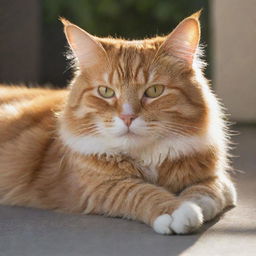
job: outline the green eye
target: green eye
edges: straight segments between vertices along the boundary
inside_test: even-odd
[[[112,98],[115,94],[114,90],[111,89],[111,88],[104,86],[100,86],[99,85],[98,90],[99,95],[105,98]]]
[[[145,91],[144,95],[147,97],[151,98],[155,98],[159,96],[163,93],[164,89],[164,86],[159,84],[160,85],[156,84],[158,85],[154,85],[150,87]]]

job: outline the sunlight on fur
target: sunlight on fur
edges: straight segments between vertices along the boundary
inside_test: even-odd
[[[152,226],[155,231],[161,234],[183,234],[193,232],[199,228],[204,221],[211,220],[225,208],[236,204],[236,192],[228,173],[229,167],[227,156],[228,139],[220,105],[203,74],[204,63],[201,59],[199,46],[200,36],[199,12],[185,19],[168,36],[133,41],[111,38],[100,38],[92,35],[66,20],[62,19],[65,34],[73,55],[74,77],[69,87],[64,90],[42,89],[0,85],[0,200],[1,204],[18,205],[81,213],[124,217],[140,221]]]

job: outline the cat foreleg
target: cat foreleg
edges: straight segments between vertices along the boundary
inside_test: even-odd
[[[202,209],[203,214],[204,222],[208,221],[212,219],[222,212],[226,207],[230,206],[234,206],[236,203],[236,192],[233,184],[227,176],[223,175],[218,177],[211,178],[191,186],[187,188],[180,193],[179,198],[183,201],[187,201],[195,203]]]
[[[97,190],[94,190],[90,197],[85,199],[87,202],[83,213],[91,213],[102,214],[115,217],[116,216],[129,218],[141,221],[153,227],[156,232],[162,234],[170,234],[174,233],[179,234],[183,234],[192,232],[200,227],[203,222],[203,217],[201,208],[196,204],[192,202],[183,202],[180,200],[173,194],[161,187],[151,184],[150,184],[138,179],[128,179],[124,180],[118,180],[106,182],[99,186],[97,186]]]

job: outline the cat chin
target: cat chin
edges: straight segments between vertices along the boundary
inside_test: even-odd
[[[61,139],[64,144],[76,152],[84,155],[119,154],[124,154],[143,162],[145,166],[149,166],[153,168],[158,166],[167,158],[173,160],[179,158],[179,157],[188,155],[205,150],[211,145],[212,139],[209,134],[183,137],[170,137],[162,139],[161,140],[153,137],[143,136],[123,136],[119,137],[95,136],[76,136],[62,124],[59,133]]]
[[[133,132],[125,131],[121,133],[116,134],[116,136],[111,135],[111,136],[104,135],[100,136],[83,135],[79,136],[75,135],[64,126],[66,125],[62,125],[59,131],[60,136],[64,144],[71,148],[73,150],[77,152],[85,155],[98,154],[106,154],[104,153],[115,154],[120,153],[127,154],[131,151],[138,150],[143,150],[142,148],[150,145],[153,141],[144,136],[138,135]]]
[[[125,144],[126,143],[130,144],[132,143],[133,145],[134,140],[139,139],[139,136],[136,134],[131,132],[127,132],[127,133],[122,134],[115,137],[119,139],[119,140],[123,140]]]

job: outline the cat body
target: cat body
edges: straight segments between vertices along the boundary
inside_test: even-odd
[[[200,227],[203,222],[213,218],[228,206],[234,205],[236,201],[236,192],[228,174],[227,141],[222,114],[219,104],[202,73],[200,63],[196,57],[200,34],[200,28],[197,13],[183,20],[173,32],[166,37],[159,37],[137,41],[131,41],[109,38],[98,38],[90,35],[76,26],[63,19],[65,34],[76,59],[77,71],[69,88],[65,90],[57,90],[33,88],[0,86],[0,204],[20,205],[71,212],[99,214],[123,217],[139,220],[152,226],[157,233],[170,234],[174,232],[180,234],[192,232]]]

